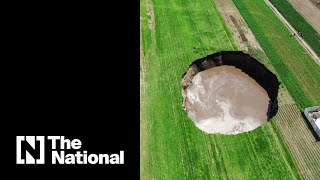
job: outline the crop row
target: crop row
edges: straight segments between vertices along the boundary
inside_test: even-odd
[[[314,28],[308,23],[306,19],[305,19],[301,16],[299,12],[297,12],[293,6],[286,0],[270,0],[271,2],[280,12],[293,27],[303,33],[304,38],[307,42],[320,57],[320,36]]]
[[[316,76],[320,77],[320,69],[310,57],[308,54],[307,57],[302,46],[294,46],[299,42],[293,42],[287,34],[291,34],[282,25],[277,18],[270,9],[265,8],[266,4],[261,0],[253,2],[248,2],[248,0],[240,1],[233,0],[235,4],[244,18],[267,55],[272,65],[275,69],[280,77],[281,81],[284,83],[292,97],[302,111],[306,107],[312,106],[320,101],[315,88],[320,88],[320,81],[316,77]],[[295,53],[301,56],[302,61],[297,57],[295,57]],[[262,8],[266,10],[258,10]],[[315,74],[310,74],[311,72]]]
[[[273,124],[275,128],[277,128],[280,130],[294,157],[300,170],[306,179],[316,179],[320,178],[320,172],[317,171],[320,167],[319,158],[320,160],[320,154],[318,153],[320,150],[320,146],[317,146],[317,144],[314,144],[315,139],[311,132],[313,130],[308,128],[303,118],[299,112],[297,112],[297,107],[293,104],[289,104],[287,105],[281,106]]]
[[[289,169],[294,169],[294,177],[300,178],[299,173],[295,166],[286,163],[290,157],[279,153],[284,151],[278,146],[270,131],[269,126],[265,126],[249,133],[245,133],[235,136],[231,136],[207,134],[198,129],[182,108],[181,77],[188,67],[194,60],[205,56],[214,52],[237,49],[227,28],[215,7],[214,2],[210,0],[141,0],[142,32],[142,41],[145,60],[145,79],[147,86],[141,111],[143,112],[141,133],[142,153],[142,179],[260,179],[275,179],[279,176],[288,179],[292,176]],[[152,10],[154,10],[155,22],[150,15]],[[153,30],[148,24],[154,23]]]

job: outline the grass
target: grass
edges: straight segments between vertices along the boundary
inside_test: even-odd
[[[182,102],[181,87],[181,77],[191,62],[206,55],[223,50],[236,50],[237,48],[233,39],[216,8],[212,0],[161,0],[155,1],[141,0],[140,14],[141,18],[142,52],[142,67],[141,72],[143,79],[141,98],[141,179],[276,179],[280,178],[285,179],[302,179],[285,145],[281,145],[282,138],[274,127],[269,124],[264,125],[253,131],[235,136],[215,135],[209,135],[199,130],[187,116],[181,106]]]
[[[258,0],[253,2],[248,0],[238,1],[234,0],[235,4],[246,21],[253,32],[255,36],[266,53],[276,71],[280,77],[281,80],[287,88],[290,94],[301,110],[307,107],[320,104],[319,87],[320,89],[320,79],[315,77],[320,77],[320,67],[311,57],[308,53],[299,43],[295,38],[290,36],[290,32],[264,2],[263,0]]]
[[[306,19],[304,19],[296,9],[286,0],[271,0],[271,2],[281,13],[293,27],[303,33],[304,38],[317,54],[319,57],[320,55],[320,36],[314,28],[308,23]]]

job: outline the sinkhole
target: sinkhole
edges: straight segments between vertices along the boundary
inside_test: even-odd
[[[183,106],[188,115],[198,128],[207,133],[222,134],[237,134],[253,130],[266,122],[276,114],[278,109],[277,96],[280,83],[275,75],[256,59],[248,54],[240,51],[222,51],[197,60],[192,63],[182,78],[182,84]]]

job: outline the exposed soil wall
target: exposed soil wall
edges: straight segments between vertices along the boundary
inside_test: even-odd
[[[278,110],[277,97],[279,86],[280,83],[275,75],[264,66],[264,65],[248,54],[244,53],[241,51],[222,51],[205,57],[197,60],[192,63],[189,67],[188,71],[183,75],[182,80],[183,96],[185,97],[184,91],[192,82],[193,77],[198,73],[205,70],[218,66],[225,65],[235,66],[235,67],[240,69],[247,74],[252,78],[262,87],[267,91],[270,101],[268,111],[268,118],[272,117],[276,114]]]

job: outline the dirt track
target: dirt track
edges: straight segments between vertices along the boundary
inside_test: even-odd
[[[303,17],[314,27],[316,31],[320,34],[320,5],[318,5],[316,4],[316,0],[288,0]]]
[[[320,59],[319,57],[314,51],[308,44],[304,39],[299,36],[297,30],[295,30],[292,26],[284,17],[275,7],[269,0],[264,0],[266,3],[275,13],[286,26],[289,30],[295,34],[295,38],[297,38],[301,44],[310,54],[317,63],[320,64]]]
[[[251,30],[247,25],[245,21],[242,17],[240,13],[233,3],[225,0],[216,0],[215,2],[219,10],[230,30],[238,46],[239,50],[246,51],[244,52],[249,52],[249,54],[254,55],[254,52],[250,50],[252,49],[251,48],[257,49],[262,51],[262,49],[256,39]]]

